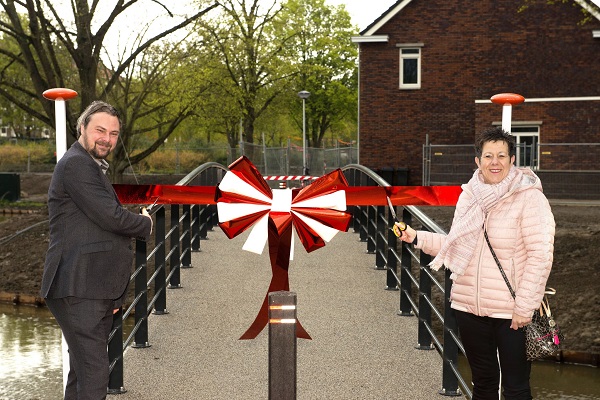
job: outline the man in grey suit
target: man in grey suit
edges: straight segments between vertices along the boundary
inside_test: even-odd
[[[109,104],[97,101],[92,103],[80,116],[77,123],[78,141],[74,143],[55,167],[48,194],[48,206],[50,221],[50,241],[45,263],[41,293],[61,328],[69,349],[70,369],[65,390],[65,399],[94,400],[106,398],[109,375],[107,344],[112,322],[113,311],[123,304],[131,272],[133,253],[131,243],[131,237],[149,237],[152,229],[152,220],[144,208],[141,214],[133,213],[124,208],[118,199],[109,180],[105,175],[108,165],[106,158],[115,147],[121,127],[119,112]]]

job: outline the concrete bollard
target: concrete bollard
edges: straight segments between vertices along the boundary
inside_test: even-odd
[[[269,305],[269,400],[296,400],[297,374],[296,368],[297,364],[296,313],[296,293],[287,291],[270,292],[268,297]]]

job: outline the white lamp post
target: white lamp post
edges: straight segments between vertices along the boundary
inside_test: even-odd
[[[71,89],[65,88],[54,88],[43,91],[43,96],[47,99],[55,102],[55,113],[56,129],[55,133],[56,147],[56,159],[57,163],[67,151],[66,114],[66,106],[65,102],[78,96],[77,92]],[[63,382],[63,394],[65,390],[70,366],[68,347],[64,335],[61,335],[62,339]]]
[[[298,93],[298,96],[302,99],[303,113],[303,175],[308,175],[308,170],[306,160],[306,118],[305,105],[306,99],[310,96],[310,92],[303,90]]]
[[[500,93],[492,96],[490,100],[494,103],[503,105],[502,120],[502,129],[506,132],[510,134],[512,133],[511,129],[512,119],[512,106],[523,103],[525,99],[524,97],[518,94],[512,93]]]
[[[65,88],[52,88],[54,89],[49,89],[43,92],[44,97],[55,102],[55,112],[56,130],[55,134],[56,146],[56,157],[58,162],[67,150],[66,123],[66,107],[65,102],[78,96],[77,92],[73,90]]]

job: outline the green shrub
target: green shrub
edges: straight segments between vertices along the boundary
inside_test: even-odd
[[[145,165],[148,169],[148,173],[188,173],[200,165],[210,160],[208,155],[203,152],[188,150],[179,150],[179,151],[168,149],[170,150],[157,151],[153,153],[145,159]]]
[[[23,165],[27,165],[28,161],[34,164],[54,163],[54,150],[46,143],[32,143],[31,142],[24,144],[6,144],[0,145],[0,170],[4,170],[14,166]]]

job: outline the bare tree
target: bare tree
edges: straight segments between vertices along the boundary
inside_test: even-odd
[[[0,0],[4,14],[0,20],[0,32],[5,40],[9,38],[17,43],[17,47],[0,46],[0,55],[13,64],[25,69],[30,77],[31,85],[27,87],[16,86],[7,79],[7,74],[0,75],[0,95],[24,111],[50,126],[54,126],[54,106],[42,97],[42,93],[47,89],[55,87],[72,87],[79,92],[79,112],[67,114],[67,125],[73,142],[75,135],[75,121],[77,116],[92,100],[109,98],[115,92],[122,91],[123,80],[135,77],[125,71],[131,71],[136,61],[157,42],[184,28],[218,6],[217,2],[208,5],[191,16],[144,41],[140,41],[130,54],[109,70],[100,60],[107,33],[117,17],[130,7],[153,3],[159,4],[172,16],[167,6],[157,0],[118,0],[103,21],[96,21],[101,0],[70,0],[73,24],[65,24],[66,17],[57,10],[54,0]],[[161,104],[155,103],[153,109],[160,110]],[[99,80],[99,73],[104,73],[103,80]],[[125,130],[121,133],[125,137],[130,133]],[[165,98],[163,106],[172,100]],[[76,70],[75,76],[70,76],[72,70]],[[99,26],[94,32],[93,26]],[[129,126],[134,126],[133,120]],[[101,3],[105,8],[106,2]]]

